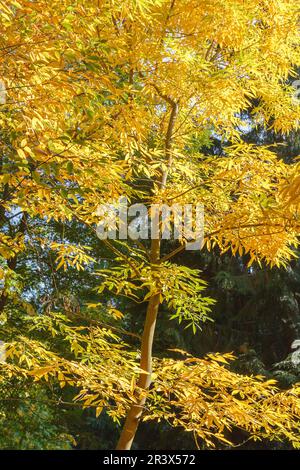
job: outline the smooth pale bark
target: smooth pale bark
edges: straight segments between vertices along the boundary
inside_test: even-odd
[[[141,351],[141,358],[140,367],[147,373],[141,373],[138,382],[138,387],[146,391],[149,387],[151,383],[152,361],[152,347],[160,299],[160,295],[158,294],[151,298],[148,305],[142,340]],[[128,413],[126,419],[116,450],[129,450],[131,446],[136,433],[146,400],[146,396],[145,395],[139,398],[137,403],[133,404]]]
[[[151,296],[148,304],[141,345],[141,354],[140,367],[144,371],[140,373],[138,384],[139,390],[143,390],[144,393],[137,392],[137,402],[132,405],[128,412],[118,443],[116,449],[119,450],[130,450],[143,412],[146,400],[146,394],[151,384],[152,362],[152,349],[158,311],[160,303],[160,293]],[[167,164],[167,170],[162,172],[160,183],[162,189],[164,189],[167,181],[168,173],[171,168],[172,160],[171,146],[175,123],[178,112],[178,103],[174,101],[170,98],[164,95],[155,87],[158,93],[163,99],[170,104],[171,110],[165,142],[165,152]],[[151,241],[150,257],[152,268],[154,271],[160,260],[160,239]]]

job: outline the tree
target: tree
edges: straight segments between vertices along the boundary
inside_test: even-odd
[[[97,206],[125,196],[130,200],[153,204],[205,204],[205,248],[219,247],[220,251],[248,256],[249,266],[256,260],[279,266],[287,264],[298,244],[299,224],[299,199],[297,191],[299,164],[285,164],[271,148],[242,142],[240,128],[245,124],[241,113],[257,100],[251,119],[285,134],[298,127],[299,105],[293,98],[294,89],[285,82],[300,63],[297,6],[291,1],[219,1],[165,0],[111,1],[32,3],[19,0],[1,4],[1,28],[2,74],[5,92],[1,115],[3,134],[1,170],[2,191],[1,210],[3,225],[1,253],[7,262],[3,269],[4,285],[1,301],[2,312],[9,307],[9,301],[19,302],[12,282],[18,258],[34,241],[56,253],[57,269],[93,269],[97,262],[90,254],[88,247],[55,240],[37,229],[37,221],[53,220],[61,223],[76,220],[94,232],[98,221]],[[194,329],[209,317],[213,301],[204,295],[205,282],[199,278],[199,270],[187,268],[169,261],[185,249],[186,239],[182,237],[178,246],[168,253],[160,237],[147,242],[103,240],[104,245],[115,255],[114,263],[94,270],[101,280],[99,294],[104,290],[147,304],[139,367],[132,352],[112,331],[99,327],[73,326],[57,311],[37,318],[27,304],[33,325],[24,338],[6,345],[8,357],[20,361],[2,365],[3,374],[21,374],[38,379],[55,376],[62,385],[79,383],[82,389],[78,396],[86,405],[96,406],[98,412],[114,403],[110,413],[116,419],[128,413],[117,448],[130,449],[140,420],[164,418],[193,432],[210,445],[215,438],[226,441],[224,430],[236,425],[244,427],[253,436],[287,437],[297,446],[299,403],[299,388],[277,393],[273,383],[236,375],[225,367],[231,355],[202,359],[157,359],[155,372],[152,376],[152,344],[160,305],[164,303],[171,315]],[[58,355],[56,344],[43,344],[34,336],[40,330],[56,336],[63,335],[71,344],[72,359]],[[200,151],[209,132],[218,136],[227,144],[223,154],[213,157]],[[118,316],[118,311],[112,304],[107,310]],[[290,431],[282,428],[287,418],[290,423]],[[153,219],[157,230],[162,229],[159,220]],[[21,216],[19,223],[12,226],[11,220]],[[224,401],[230,405],[223,413]]]

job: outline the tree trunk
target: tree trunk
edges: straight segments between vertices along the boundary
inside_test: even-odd
[[[152,349],[156,322],[160,301],[160,294],[158,293],[151,298],[148,304],[141,345],[141,353],[140,366],[143,371],[140,375],[138,383],[139,388],[146,392],[151,383],[152,361]],[[144,396],[138,397],[137,402],[132,405],[127,415],[116,450],[130,450],[134,438],[136,433],[146,400],[146,394],[142,394]],[[160,254],[160,240],[152,240],[151,249],[151,262],[155,263],[159,260]]]
[[[146,400],[146,395],[151,383],[152,361],[152,349],[156,322],[160,301],[160,292],[152,296],[148,304],[145,323],[142,337],[140,366],[143,371],[140,375],[138,383],[139,390],[137,392],[137,402],[132,405],[127,415],[116,450],[130,450],[138,427]],[[162,171],[160,184],[162,189],[165,188],[169,171],[171,169],[172,161],[171,145],[175,123],[178,113],[178,103],[173,100],[169,97],[161,93],[159,89],[155,86],[158,93],[171,107],[171,111],[166,135],[165,146],[165,154],[168,168]],[[150,259],[153,271],[160,260],[160,247],[161,243],[159,238],[151,241]],[[140,397],[140,389],[145,393]]]

